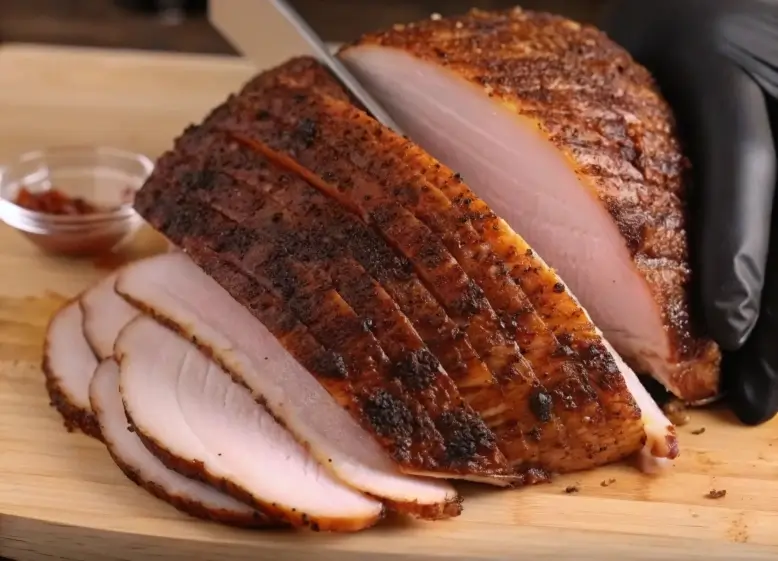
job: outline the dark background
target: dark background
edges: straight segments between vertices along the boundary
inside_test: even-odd
[[[28,42],[210,53],[235,53],[232,49],[208,23],[204,13],[207,0],[63,0],[0,0],[0,42]],[[510,7],[518,3],[523,7],[559,13],[583,22],[595,22],[607,0],[291,0],[293,4],[326,41],[338,42],[351,40],[362,32],[428,17],[433,11],[445,15],[465,12],[472,7],[495,9]],[[183,16],[175,11],[159,9],[165,5],[186,4],[191,10]]]

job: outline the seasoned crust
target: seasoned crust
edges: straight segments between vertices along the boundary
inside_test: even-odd
[[[425,197],[418,194],[431,191],[431,185],[411,185],[406,162],[394,162],[396,155],[405,153],[379,125],[347,103],[321,78],[321,90],[311,90],[306,69],[302,76],[295,74],[299,61],[291,61],[287,74],[272,71],[279,86],[267,87],[261,76],[252,81],[253,86],[214,110],[203,125],[190,127],[176,142],[176,149],[162,157],[153,176],[136,198],[136,207],[154,225],[193,253],[207,244],[215,251],[241,255],[255,243],[244,223],[231,224],[210,207],[213,190],[224,196],[224,162],[216,159],[214,169],[202,168],[192,156],[224,151],[230,136],[282,168],[302,178],[340,206],[397,239],[409,235],[409,227],[427,234],[415,237],[412,263],[432,270],[443,262],[459,266],[443,246],[439,229],[431,233],[409,209]],[[550,422],[536,419],[529,410],[529,395],[519,396],[523,376],[532,377],[532,370],[517,372],[520,362],[495,351],[495,342],[513,330],[505,341],[515,348],[515,336],[531,347],[537,329],[548,329],[520,322],[518,318],[500,318],[492,327],[479,327],[471,319],[484,310],[494,313],[479,287],[459,268],[457,286],[472,287],[473,298],[466,298],[468,290],[452,293],[454,275],[424,280],[439,301],[448,297],[446,310],[460,318],[463,332],[481,339],[481,351],[494,367],[504,362],[507,368],[501,382],[517,389],[506,402],[502,387],[487,382],[477,396],[477,411],[492,412],[492,427],[498,427],[505,441],[517,444],[512,455],[523,469],[538,467],[566,472],[616,460],[641,448],[645,437],[639,412],[613,365],[587,359],[585,354],[602,346],[598,335],[580,346],[552,345],[548,358],[562,366],[550,392],[539,386],[546,396],[553,395],[554,409],[570,418],[566,426],[576,441],[554,436],[560,424],[556,416]],[[225,266],[217,266],[207,272],[264,322],[287,345],[291,339],[272,329],[272,319],[262,315],[262,306],[252,305],[249,297],[255,289],[235,288],[233,279],[218,278]],[[399,201],[365,205],[373,197],[379,197],[383,188],[392,190]],[[474,210],[446,211],[456,223],[466,226]],[[241,177],[242,186],[234,189],[231,201],[243,198],[252,180],[248,173]],[[332,381],[319,377],[332,394],[342,400],[349,398]],[[536,464],[536,456],[525,453],[528,448],[545,451],[551,460]],[[578,354],[578,369],[567,370],[566,353]],[[353,159],[376,163],[373,171],[349,163]],[[595,373],[597,391],[586,387],[587,375]],[[427,217],[434,222],[440,211],[428,206]],[[560,293],[558,278],[547,287],[554,294]],[[471,245],[480,243],[468,232],[469,238],[459,238]],[[393,423],[394,432],[401,436],[403,423]],[[369,174],[381,174],[381,167],[388,177],[376,179]],[[213,140],[226,130],[231,134],[219,141]],[[263,163],[251,161],[252,169],[262,169]],[[310,361],[295,355],[312,372]],[[286,307],[276,302],[274,315]],[[600,400],[609,407],[607,412],[600,409]],[[501,291],[498,283],[491,295]],[[334,95],[322,96],[325,89]],[[321,138],[334,139],[329,144]]]
[[[494,411],[497,404],[510,404],[505,411],[488,419],[513,461],[566,471],[617,459],[638,448],[644,435],[638,410],[614,364],[588,361],[587,372],[580,371],[587,357],[578,357],[578,365],[563,355],[552,356],[558,346],[552,334],[528,304],[520,289],[504,276],[492,275],[503,265],[469,226],[477,203],[484,204],[470,193],[470,208],[458,209],[436,189],[438,184],[419,182],[423,170],[441,166],[427,155],[413,161],[414,149],[351,105],[301,88],[267,90],[235,102],[234,115],[222,118],[223,126],[239,132],[249,147],[268,156],[275,150],[295,156],[296,162],[277,154],[270,157],[298,173],[341,204],[369,217],[383,233],[397,242],[418,226],[404,219],[402,228],[392,228],[401,213],[412,212],[433,231],[420,237],[419,252],[408,256],[416,268],[435,267],[444,262],[457,265],[447,270],[458,275],[424,279],[451,313],[469,326],[467,331],[482,357],[488,357],[500,386],[485,384],[462,393],[478,412]],[[555,396],[554,415],[546,423],[538,423],[527,414],[525,403],[528,389],[537,385]],[[513,344],[519,340],[532,358],[531,368],[520,372],[516,366],[529,364]],[[295,132],[304,127],[318,131],[314,138],[302,138]],[[258,108],[267,108],[261,123],[250,120]],[[579,349],[586,352],[600,341],[599,335]],[[542,381],[529,381],[533,376],[532,369],[541,372]],[[521,364],[503,352],[515,349]],[[518,303],[518,311],[512,318],[504,317]],[[456,296],[449,291],[457,285],[463,287]],[[494,319],[493,323],[476,323],[476,319]],[[497,341],[506,341],[507,345],[498,351]],[[548,288],[556,291],[556,278]],[[568,442],[565,431],[575,435]],[[499,321],[494,313],[498,310],[503,316]],[[597,391],[589,382],[596,381]]]
[[[347,212],[331,218],[332,208],[337,206],[299,179],[273,168],[266,159],[231,141],[227,135],[214,134],[201,144],[184,170],[201,165],[221,171],[208,188],[189,190],[189,198],[198,198],[220,210],[224,216],[252,229],[256,243],[250,251],[254,262],[261,251],[285,272],[276,286],[284,293],[298,291],[301,280],[315,286],[332,285],[358,316],[360,331],[374,334],[390,362],[382,367],[388,379],[397,380],[408,394],[421,401],[443,438],[446,458],[453,466],[467,465],[470,470],[479,470],[482,464],[504,465],[505,459],[497,448],[493,434],[482,426],[476,426],[477,419],[463,403],[456,386],[441,368],[438,358],[432,354],[386,289],[364,269],[381,270],[381,241],[376,236],[367,247],[371,256],[359,262],[341,238],[368,231],[367,227],[356,220],[346,220]],[[460,414],[473,421],[468,424],[459,424],[457,430],[444,420],[447,414]],[[465,434],[483,434],[483,438],[471,438],[469,447],[460,445],[467,438]],[[371,422],[378,430],[385,431],[385,426]],[[326,328],[336,331],[335,324],[331,321]],[[376,403],[376,398],[368,396],[368,403]],[[411,436],[406,429],[402,431],[407,439]],[[199,154],[208,154],[203,162]],[[228,249],[227,243],[219,251]]]
[[[266,185],[276,185],[279,190],[297,180],[254,155],[250,159],[228,148],[231,141],[226,135],[204,135],[194,127],[178,140],[178,151],[161,159],[156,173],[136,199],[136,205],[147,210],[146,219],[187,250],[196,262],[203,266],[201,247],[217,253],[225,262],[222,271],[208,270],[236,299],[249,309],[367,430],[374,434],[400,464],[414,473],[438,472],[514,477],[493,439],[479,439],[474,446],[465,448],[447,445],[454,440],[462,441],[462,434],[441,434],[438,419],[442,412],[464,407],[455,386],[444,372],[436,371],[433,385],[423,388],[409,382],[406,364],[412,363],[420,341],[411,341],[406,318],[396,309],[390,318],[378,312],[397,305],[361,268],[353,279],[344,279],[334,270],[353,262],[322,241],[336,234],[334,223],[317,216],[291,216],[289,208],[307,208],[311,202],[306,197],[291,201],[282,209],[268,197]],[[366,414],[378,388],[389,392],[408,409],[412,423],[376,424],[383,417]],[[296,343],[303,335],[342,359],[345,368],[339,376],[326,375],[311,358],[311,344],[303,348]],[[370,285],[372,293],[367,300],[356,282],[360,278]],[[279,317],[292,318],[284,330],[275,327]],[[336,292],[332,288],[330,274],[335,274],[342,281]],[[232,266],[240,270],[240,274],[224,276]],[[394,324],[382,331],[382,319]],[[407,344],[395,344],[395,338],[403,338]],[[465,449],[473,453],[467,458],[461,456]]]
[[[689,167],[677,140],[673,117],[648,71],[597,29],[558,16],[517,9],[494,12],[475,10],[462,16],[401,25],[360,38],[354,45],[378,45],[400,49],[422,59],[447,67],[479,87],[489,95],[535,123],[538,130],[567,157],[580,180],[591,189],[610,214],[621,233],[635,265],[647,283],[670,335],[670,389],[690,402],[717,394],[721,351],[690,319],[688,240],[686,228],[684,177]],[[650,366],[640,357],[627,357],[642,371]]]

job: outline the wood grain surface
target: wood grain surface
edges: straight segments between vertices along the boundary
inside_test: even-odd
[[[508,492],[463,485],[466,506],[460,519],[428,524],[391,519],[374,529],[355,535],[240,531],[189,519],[126,481],[100,444],[80,434],[66,434],[58,415],[48,406],[39,365],[41,343],[48,316],[66,297],[72,296],[106,272],[89,261],[71,261],[44,256],[11,229],[0,225],[0,556],[18,560],[45,560],[248,559],[387,560],[405,556],[411,559],[439,559],[718,560],[775,559],[778,555],[778,422],[755,428],[740,427],[722,411],[692,412],[690,423],[679,429],[682,453],[669,474],[646,477],[625,464],[560,478],[551,484]],[[156,156],[187,123],[197,119],[253,72],[236,59],[53,49],[13,46],[0,49],[0,162],[23,150],[58,144],[95,143],[115,145]],[[160,239],[144,231],[129,250],[128,258],[158,250]],[[727,491],[722,499],[707,498],[712,489]]]

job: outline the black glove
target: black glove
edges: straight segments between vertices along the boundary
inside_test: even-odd
[[[757,424],[771,419],[778,410],[778,212],[773,213],[776,178],[776,154],[772,130],[778,132],[778,0],[620,0],[609,6],[602,29],[651,71],[676,115],[679,132],[693,167],[689,206],[691,217],[691,251],[696,293],[707,331],[724,349],[722,389],[738,417],[747,424]]]

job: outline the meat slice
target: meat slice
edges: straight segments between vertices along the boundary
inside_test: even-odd
[[[682,177],[686,164],[676,140],[672,117],[647,71],[598,31],[559,17],[516,9],[493,13],[474,11],[465,16],[410,24],[367,36],[340,52],[341,58],[394,117],[403,130],[425,150],[460,173],[491,209],[521,234],[565,280],[612,343],[634,368],[651,373],[671,391],[687,401],[704,400],[718,393],[720,350],[698,330],[690,319],[688,290],[690,275]],[[522,254],[507,243],[501,254],[517,277],[532,264],[506,259],[506,254]],[[531,297],[532,286],[521,283]]]
[[[262,299],[262,290],[228,263],[221,262],[216,254],[203,251],[198,261],[215,273],[222,284],[239,288],[244,295],[254,292],[255,298],[240,305],[214,280],[200,270],[186,255],[179,253],[160,256],[133,264],[119,274],[116,285],[118,293],[196,343],[237,380],[246,386],[319,462],[345,483],[383,501],[392,509],[424,518],[441,518],[458,515],[461,510],[457,494],[448,482],[402,475],[374,439],[356,423],[304,367],[291,356],[282,343],[311,364],[317,364],[325,371],[338,362],[337,358],[323,351],[282,309],[267,307],[268,327],[259,322],[248,309],[259,310],[267,301]],[[276,330],[279,340],[268,330]]]
[[[146,316],[139,316],[124,328],[116,341],[115,350],[120,367],[121,393],[128,419],[146,446],[169,467],[187,476],[207,482],[274,517],[286,520],[293,525],[328,531],[355,531],[370,527],[382,517],[383,507],[380,502],[369,498],[337,481],[254,399],[246,388],[232,381],[223,370],[188,341]]]
[[[89,399],[89,383],[98,363],[83,334],[82,327],[83,317],[77,298],[63,306],[51,319],[45,335],[42,368],[46,381],[46,387],[52,404],[60,413],[68,430],[78,429],[90,436],[100,439],[100,429],[91,410]]]
[[[93,375],[89,388],[90,403],[100,428],[103,439],[112,458],[128,478],[142,488],[185,513],[196,517],[242,527],[260,527],[279,524],[266,515],[202,483],[183,476],[169,469],[145,447],[140,439],[128,426],[119,386],[119,367],[112,358],[101,362]]]
[[[137,310],[116,294],[114,287],[118,272],[113,272],[105,277],[83,292],[79,299],[83,318],[83,333],[94,353],[101,361],[113,356],[113,344],[120,330],[138,314]]]

